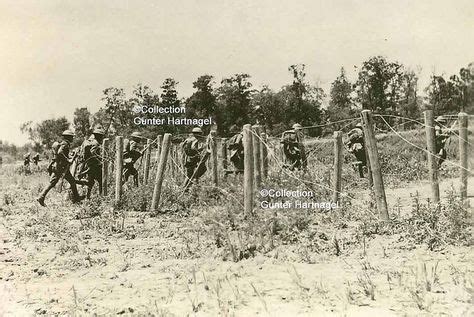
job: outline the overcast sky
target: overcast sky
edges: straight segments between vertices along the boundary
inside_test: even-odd
[[[275,90],[291,80],[287,67],[292,64],[305,62],[309,81],[320,83],[327,91],[342,65],[345,67],[350,78],[355,79],[358,66],[372,55],[384,55],[391,60],[396,60],[414,69],[421,67],[421,86],[426,85],[432,72],[451,75],[474,60],[474,1],[398,0],[319,1],[245,0],[122,1],[114,0],[0,1],[0,138],[20,145],[27,140],[19,131],[20,123],[30,120],[37,121],[64,115],[71,119],[75,107],[86,106],[92,111],[99,109],[102,89],[112,86],[124,88],[128,93],[137,82],[147,84],[156,91],[165,78],[172,77],[178,81],[181,97],[192,94],[192,83],[200,74],[213,74],[218,82],[224,77],[240,72],[249,73],[256,88],[266,83]]]

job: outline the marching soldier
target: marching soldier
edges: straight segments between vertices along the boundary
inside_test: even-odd
[[[48,185],[41,193],[37,200],[41,206],[45,207],[45,198],[48,193],[59,181],[62,177],[69,182],[72,193],[72,200],[74,204],[80,201],[82,197],[79,196],[74,177],[71,174],[69,170],[69,165],[71,164],[75,157],[70,158],[70,147],[75,133],[69,130],[65,130],[62,134],[63,141],[59,142],[55,142],[52,147],[52,160],[48,167],[48,172],[50,175],[50,180]]]
[[[237,133],[230,138],[228,142],[227,147],[230,153],[230,160],[234,166],[234,173],[237,174],[243,173],[244,169],[244,154],[243,139],[243,135],[242,131],[236,131],[239,129],[234,127],[231,132]]]
[[[303,137],[302,126],[297,123],[292,126],[292,129],[287,131],[283,132],[280,143],[283,145],[283,152],[285,156],[287,162],[284,166],[292,171],[295,169],[305,169],[307,165],[305,151],[303,143]]]
[[[102,171],[101,148],[101,144],[104,138],[105,134],[104,130],[101,128],[94,128],[92,135],[88,139],[84,141],[81,147],[83,160],[82,165],[82,169],[77,178],[81,179],[85,178],[86,180],[81,180],[77,182],[83,185],[87,185],[87,192],[86,197],[90,199],[93,186],[97,181],[99,189],[99,194],[103,193],[102,192]]]
[[[367,161],[365,148],[364,139],[363,127],[361,123],[358,123],[353,129],[348,132],[348,139],[345,144],[349,152],[354,155],[357,160],[353,165],[358,170],[360,178],[364,178],[364,172],[367,168]]]
[[[40,160],[41,162],[40,157],[39,153],[36,153],[33,157],[33,162],[37,167],[39,162]]]
[[[140,132],[132,132],[130,140],[125,140],[123,157],[124,161],[123,173],[124,177],[124,182],[126,183],[131,175],[133,178],[134,186],[138,187],[139,183],[138,182],[138,172],[134,165],[137,161],[143,155],[144,151],[139,150],[141,139],[142,141],[143,137]]]
[[[185,162],[186,174],[187,178],[184,186],[186,190],[191,185],[194,180],[198,180],[207,170],[206,166],[206,162],[210,154],[210,148],[202,140],[203,137],[201,128],[196,127],[192,129],[192,135],[184,141],[182,146],[185,157]]]

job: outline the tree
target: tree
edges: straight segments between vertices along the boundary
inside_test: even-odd
[[[404,69],[402,65],[396,62],[390,62],[381,56],[374,56],[364,63],[358,75],[358,79],[355,85],[355,90],[357,94],[357,102],[361,105],[363,109],[369,109],[376,113],[385,114],[393,114],[397,113],[397,106],[402,98],[401,89],[403,78]]]
[[[402,85],[401,90],[401,97],[400,102],[398,108],[398,115],[402,117],[414,119],[419,119],[421,116],[421,99],[417,93],[418,89],[417,87],[418,81],[418,77],[413,70],[407,70],[403,75]],[[409,128],[414,126],[414,122],[410,121],[403,121],[406,119],[402,119],[403,123],[403,128]]]
[[[272,90],[267,86],[263,86],[263,88],[253,94],[252,103],[252,108],[257,110],[257,114],[256,117],[259,122],[265,126],[268,133],[280,133],[285,130],[285,126],[282,119],[285,117],[284,101],[279,97],[279,95]]]
[[[75,139],[75,143],[79,144],[83,143],[82,142],[88,135],[91,131],[91,123],[90,125],[91,114],[87,108],[85,107],[81,107],[83,108],[76,108],[74,112],[73,124],[74,126],[76,136]]]
[[[43,145],[47,148],[50,148],[53,143],[59,139],[63,131],[69,129],[70,124],[65,117],[61,117],[56,119],[48,119],[41,122],[35,127],[36,133],[37,133],[41,143]]]
[[[216,97],[213,86],[213,76],[209,75],[201,75],[193,84],[193,88],[197,89],[186,101],[186,110],[187,116],[196,118],[203,117],[203,118],[211,116],[216,120],[216,114],[217,106]]]
[[[235,125],[241,128],[244,124],[251,123],[250,116],[252,112],[251,97],[253,91],[252,89],[252,85],[249,81],[250,75],[246,74],[235,74],[234,76],[221,80],[221,86],[217,89],[218,99],[218,106],[216,114],[217,127],[218,131],[221,135],[228,134],[231,126]]]
[[[318,125],[321,121],[322,113],[321,109],[322,101],[325,96],[324,91],[319,87],[315,85],[310,85],[305,79],[306,76],[304,64],[300,64],[296,65],[290,65],[289,70],[293,76],[293,83],[285,86],[278,92],[278,97],[282,102],[284,111],[284,115],[281,120],[284,125],[289,126],[294,123],[299,123],[306,126]],[[316,128],[307,130],[308,134],[312,136],[320,135],[322,129]]]
[[[355,109],[355,105],[352,97],[353,89],[352,84],[348,80],[344,68],[341,68],[340,75],[333,81],[331,85],[329,106],[328,107],[326,113],[328,120],[332,122],[351,118],[357,115]],[[340,129],[345,123],[336,123],[331,129]]]
[[[161,87],[162,91],[161,96],[161,102],[163,107],[178,107],[180,106],[180,102],[178,98],[178,94],[176,88],[176,87],[178,83],[172,78],[166,78]]]

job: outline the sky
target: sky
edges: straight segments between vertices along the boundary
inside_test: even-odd
[[[474,0],[443,1],[435,0],[325,0],[261,0],[249,1],[209,0],[155,1],[92,0],[41,0],[0,1],[0,139],[20,145],[28,140],[18,129],[22,123],[31,120],[36,122],[53,117],[66,116],[70,121],[75,108],[86,106],[94,113],[102,104],[101,99],[102,91],[108,87],[119,87],[130,93],[137,83],[144,83],[159,93],[159,87],[166,77],[174,77],[179,83],[178,90],[182,98],[193,93],[192,83],[199,75],[212,74],[217,83],[223,78],[236,73],[249,73],[256,89],[265,84],[276,90],[292,80],[287,66],[298,63],[305,63],[308,81],[321,85],[328,92],[332,81],[338,76],[341,67],[345,68],[350,79],[355,81],[358,69],[365,60],[375,55],[383,55],[419,72],[421,89],[425,87],[431,74],[454,74],[474,60]]]

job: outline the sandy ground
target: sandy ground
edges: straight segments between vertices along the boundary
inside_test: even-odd
[[[13,181],[12,186],[0,188],[1,195],[14,188],[21,190],[14,198],[16,202],[1,219],[0,232],[0,316],[63,315],[94,315],[217,316],[422,316],[426,315],[473,316],[474,291],[473,287],[474,255],[470,247],[449,247],[440,252],[428,251],[425,246],[409,246],[396,236],[377,236],[366,241],[363,247],[341,245],[341,255],[313,254],[309,264],[294,253],[290,245],[282,245],[267,253],[235,263],[221,260],[216,247],[193,254],[193,246],[197,242],[185,240],[184,229],[193,225],[193,219],[183,219],[179,222],[156,218],[143,218],[138,213],[127,218],[125,225],[134,229],[139,238],[127,233],[101,234],[96,231],[78,231],[77,235],[70,236],[71,229],[81,225],[65,210],[70,207],[59,193],[51,193],[51,207],[40,209],[31,200],[31,192],[36,190],[20,180],[3,180],[2,186]],[[413,184],[406,188],[387,190],[389,205],[393,204],[398,196],[408,200],[412,190],[429,195],[429,185]],[[43,231],[37,229],[45,221],[52,229]],[[450,184],[450,180],[441,183],[442,192]],[[65,217],[52,214],[64,211]]]

